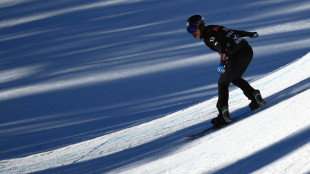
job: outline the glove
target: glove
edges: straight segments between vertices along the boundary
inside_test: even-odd
[[[252,34],[251,38],[257,38],[259,36],[257,32],[252,32]]]
[[[219,65],[217,68],[217,72],[220,73],[224,73],[225,71],[225,65]]]

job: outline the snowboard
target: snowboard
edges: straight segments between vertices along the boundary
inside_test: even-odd
[[[244,118],[244,114],[248,114],[251,115],[261,111],[262,110],[266,108],[266,104],[267,104],[264,100],[264,104],[258,108],[254,110],[253,109],[250,113],[247,111],[241,113],[237,116],[232,118],[230,123],[226,125],[212,125],[211,123],[211,126],[198,133],[183,137],[184,140],[193,140],[201,137],[207,134],[208,133],[215,131],[222,128],[230,125],[239,120]]]
[[[231,122],[238,120],[238,117],[233,117],[235,118],[232,118],[230,123],[226,125],[211,125],[211,127],[209,127],[200,132],[198,132],[198,133],[183,137],[184,140],[191,140],[199,138],[207,134],[207,133],[215,131],[222,128],[230,125],[231,124],[233,123]]]
[[[211,127],[209,127],[198,133],[183,137],[183,139],[187,140],[191,140],[201,137],[207,133],[213,130],[218,129],[213,126]]]

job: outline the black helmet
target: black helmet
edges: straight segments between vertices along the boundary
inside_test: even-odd
[[[186,24],[186,28],[189,33],[191,33],[195,32],[197,28],[201,30],[199,31],[203,31],[204,27],[205,29],[205,25],[204,18],[202,16],[198,15],[194,15],[192,16],[187,20]]]

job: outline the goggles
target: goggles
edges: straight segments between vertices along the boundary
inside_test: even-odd
[[[189,33],[193,33],[196,32],[197,28],[187,28],[187,30]]]

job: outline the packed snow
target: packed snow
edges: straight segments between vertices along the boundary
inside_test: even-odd
[[[0,41],[1,45],[0,56],[0,173],[174,173],[310,173],[310,105],[308,101],[310,93],[310,13],[310,2],[303,0],[298,1],[284,0],[249,2],[245,0],[229,1],[149,1],[99,0],[88,2],[80,0],[54,1],[47,2],[31,0],[0,0]],[[249,102],[240,90],[231,84],[229,105],[231,116],[239,119],[220,129],[211,131],[202,137],[189,141],[182,138],[211,127],[210,119],[217,115],[217,75],[216,68],[219,62],[218,55],[207,48],[202,41],[195,40],[185,31],[185,22],[192,14],[200,14],[205,17],[207,24],[219,24],[230,28],[258,32],[261,36],[255,39],[246,38],[253,47],[255,57],[244,76],[254,87],[260,90],[267,103],[265,107],[252,113],[248,107]]]

